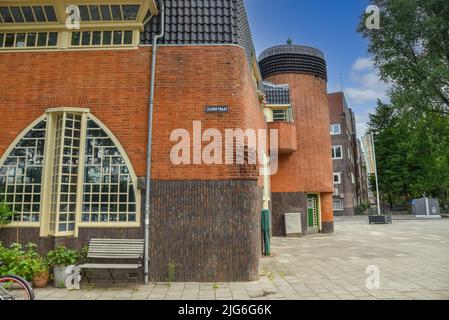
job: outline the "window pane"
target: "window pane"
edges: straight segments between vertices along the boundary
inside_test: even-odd
[[[93,21],[99,21],[101,20],[99,11],[99,7],[96,5],[90,5],[89,8],[90,13],[92,22]]]
[[[114,35],[113,42],[114,45],[121,45],[122,43],[122,31],[114,31]]]
[[[40,6],[33,6],[34,13],[37,21],[40,22],[46,22],[46,20],[44,12],[42,7]]]
[[[48,21],[51,22],[57,21],[56,14],[53,6],[44,6],[45,11],[47,18]]]
[[[82,22],[83,21],[90,21],[90,18],[88,8],[86,5],[81,5],[83,6],[79,6],[80,14]]]
[[[55,46],[57,45],[58,33],[56,32],[51,32],[50,34],[49,32],[48,45],[49,46]]]
[[[32,11],[31,7],[27,6],[23,7],[22,6],[22,11],[24,15],[26,22],[34,22],[36,21]]]
[[[101,31],[94,31],[92,37],[92,45],[101,45]]]
[[[3,47],[4,35],[5,34],[0,33],[0,47]]]
[[[103,34],[103,39],[102,44],[105,45],[110,45],[111,43],[111,31],[104,31]]]
[[[136,20],[139,9],[139,5],[122,5],[123,14],[124,20]]]
[[[80,43],[80,32],[73,32],[72,35],[71,45],[74,46],[78,46]]]
[[[110,9],[108,5],[101,5],[100,7],[102,18],[102,20],[106,21],[110,21],[111,20],[111,16]]]
[[[36,33],[28,33],[27,36],[27,47],[34,47],[36,44]]]
[[[122,20],[122,17],[120,5],[112,5],[111,8],[112,12],[112,16],[114,20]]]
[[[82,32],[82,45],[90,45],[91,32]]]
[[[7,35],[6,33],[5,46],[6,47],[13,47],[14,45],[15,34],[13,33],[8,33]]]
[[[16,36],[16,47],[25,47],[25,33],[18,33]]]
[[[47,42],[47,33],[38,33],[38,37],[37,46],[46,46]]]
[[[125,31],[124,34],[124,44],[132,44],[133,36],[133,32],[131,31]]]
[[[21,11],[19,7],[10,7],[10,9],[16,23],[21,23],[25,21]]]
[[[2,17],[4,22],[6,23],[10,22],[14,22],[14,21],[8,7],[0,7],[0,14]]]

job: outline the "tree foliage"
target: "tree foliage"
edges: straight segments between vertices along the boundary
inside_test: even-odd
[[[438,197],[444,205],[448,203],[449,189],[449,1],[443,0],[372,0],[372,4],[377,5],[381,13],[381,25],[379,30],[368,30],[365,25],[365,15],[361,19],[358,30],[369,42],[369,51],[380,73],[381,79],[391,84],[391,89],[389,93],[390,103],[378,102],[376,112],[370,116],[369,129],[375,136],[380,188],[383,199],[391,204],[410,204],[409,199],[425,196]]]
[[[365,23],[365,15],[361,19],[358,30],[369,42],[369,52],[372,56],[375,64],[379,69],[381,78],[385,81],[393,84],[395,90],[406,96],[409,102],[423,111],[428,111],[449,114],[449,1],[445,0],[373,0],[372,3],[380,8],[381,18],[380,29],[367,30]]]

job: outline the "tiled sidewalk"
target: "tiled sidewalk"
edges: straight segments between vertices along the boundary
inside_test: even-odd
[[[255,300],[278,299],[308,300],[333,299],[449,299],[449,219],[434,221],[422,221],[402,219],[394,221],[392,225],[368,225],[366,216],[352,218],[337,218],[335,235],[314,235],[301,238],[273,238],[273,257],[261,259],[261,277],[258,282],[244,283],[173,283],[170,287],[163,283],[144,285],[132,285],[120,287],[92,285],[78,291],[50,288],[37,290],[37,299],[78,299],[91,300],[114,299],[125,300],[132,299],[207,300],[216,299]],[[380,289],[370,290],[366,288],[366,280],[368,276],[365,272],[368,266],[377,266],[380,271]]]

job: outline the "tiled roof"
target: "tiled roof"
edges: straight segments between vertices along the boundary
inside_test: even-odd
[[[298,73],[314,75],[322,78],[327,81],[327,68],[323,53],[317,49],[302,46],[292,45],[284,45],[271,48],[264,51],[259,58],[259,64],[263,78],[269,77],[270,75],[286,73]]]
[[[255,56],[255,51],[243,0],[159,0],[165,2],[166,12],[166,31],[163,39],[160,40],[160,44],[236,44],[245,48],[248,57]],[[141,44],[151,44],[154,35],[159,32],[160,26],[160,16],[156,16],[145,26],[145,30],[141,34]]]
[[[293,45],[279,45],[281,46],[276,46],[265,50],[262,53],[259,57],[259,61],[274,55],[285,54],[297,54],[308,55],[318,57],[324,60],[325,58],[323,52],[315,48],[305,46]]]
[[[264,89],[266,97],[267,102],[268,104],[279,105],[286,105],[290,104],[290,94],[289,85],[287,84],[283,85],[279,85],[268,82],[264,82]]]

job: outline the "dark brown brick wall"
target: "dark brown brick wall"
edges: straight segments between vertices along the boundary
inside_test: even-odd
[[[301,219],[303,235],[307,233],[307,195],[304,193],[272,193],[272,230],[273,236],[285,236],[285,226],[284,213],[301,213]]]
[[[150,245],[151,281],[165,281],[167,277],[167,269],[170,258],[176,265],[176,281],[250,281],[258,279],[258,269],[261,252],[261,235],[260,216],[262,201],[262,191],[256,181],[183,181],[179,182],[169,181],[165,182],[159,181],[154,184],[153,202],[154,210],[151,216]]]

